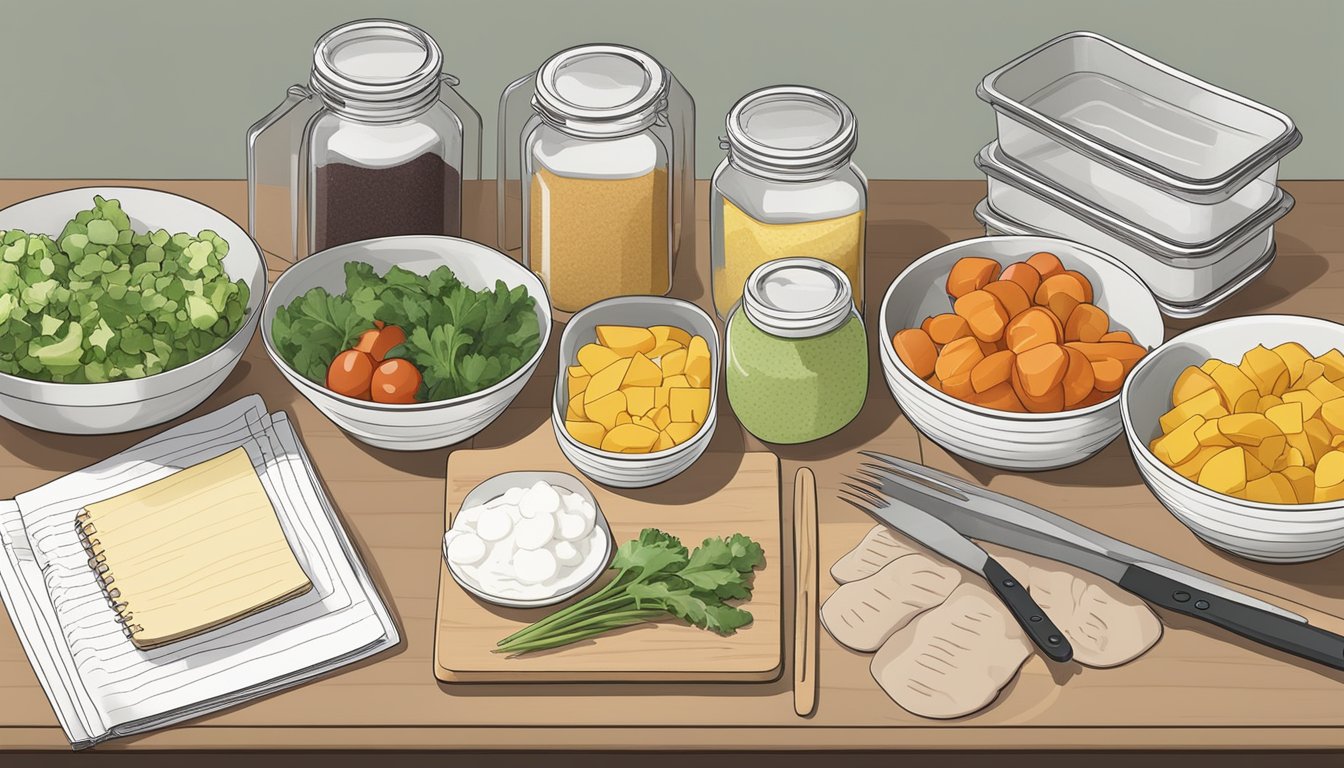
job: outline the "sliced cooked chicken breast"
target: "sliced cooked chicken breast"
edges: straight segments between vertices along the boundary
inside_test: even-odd
[[[916,553],[891,561],[870,577],[841,585],[822,605],[820,615],[822,623],[837,641],[857,651],[870,652],[877,650],[888,638],[918,614],[943,602],[963,578],[959,569],[938,562],[926,555]]]
[[[1145,602],[1114,584],[1094,574],[1043,558],[1031,558],[1032,567],[1027,581],[1031,595],[1071,642],[1076,661],[1087,666],[1103,668],[1118,666],[1136,659],[1157,643],[1162,633],[1162,624]]]
[[[865,578],[876,573],[889,563],[904,556],[920,551],[914,544],[894,533],[887,526],[877,525],[868,532],[855,548],[840,558],[831,568],[831,574],[837,583],[843,584]]]
[[[967,582],[957,587],[943,604],[919,615],[904,628],[894,633],[872,658],[871,673],[886,693],[903,708],[922,717],[948,719],[969,715],[989,705],[1014,676],[1031,652],[1031,645],[1015,621],[992,593],[978,584]]]

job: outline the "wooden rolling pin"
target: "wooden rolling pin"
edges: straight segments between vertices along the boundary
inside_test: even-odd
[[[817,693],[818,590],[819,582],[817,562],[818,552],[818,529],[816,485],[814,474],[809,468],[803,467],[796,473],[794,487],[795,492],[793,509],[795,562],[795,615],[794,626],[793,691],[795,713],[801,717],[808,717],[815,709]]]

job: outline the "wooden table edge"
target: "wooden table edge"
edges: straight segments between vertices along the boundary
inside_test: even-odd
[[[671,726],[619,728],[608,725],[550,726],[382,725],[221,725],[206,721],[103,744],[93,752],[175,751],[196,750],[231,751],[264,749],[286,751],[359,749],[516,751],[520,749],[617,751],[798,750],[1059,750],[1098,749],[1106,751],[1183,750],[1206,751],[1344,749],[1344,725],[1231,725],[1175,726],[1137,725],[1068,727],[1026,724],[997,726],[945,725],[824,725],[802,721],[772,726]],[[54,725],[0,725],[0,754],[25,751],[68,752],[70,748],[60,728]],[[1299,201],[1311,205],[1338,206],[1344,199],[1344,180],[1285,180],[1287,188],[1316,186],[1332,199]],[[239,187],[242,179],[199,180],[195,179],[149,180],[137,179],[100,182],[169,189],[198,184]],[[898,180],[873,180],[897,189],[967,184],[968,180],[902,182]],[[34,179],[30,183],[58,187],[70,186],[51,179]],[[42,712],[22,719],[52,720],[44,706]],[[928,438],[918,433],[917,442],[922,452]],[[99,185],[97,180],[76,180],[80,186]],[[698,195],[703,196],[705,180],[698,181]],[[1321,255],[1339,253],[1332,246]]]
[[[1182,751],[1327,750],[1344,748],[1344,728],[1332,726],[1310,727],[1211,726],[1203,727],[1069,727],[1011,725],[992,727],[945,726],[941,727],[829,726],[616,728],[581,726],[534,728],[513,727],[373,726],[252,727],[190,726],[165,730],[143,738],[109,742],[94,748],[95,752],[186,750],[238,751],[243,750],[311,751],[377,749],[409,750],[532,751],[639,751],[672,752],[735,751],[920,751],[959,750],[1054,751],[1092,749],[1103,743],[1107,751],[1171,750]],[[4,751],[67,751],[70,747],[58,728],[0,726],[0,743]]]

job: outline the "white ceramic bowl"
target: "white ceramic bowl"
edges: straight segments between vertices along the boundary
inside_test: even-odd
[[[678,299],[650,296],[631,296],[609,299],[593,304],[573,316],[566,325],[559,345],[559,368],[552,409],[553,428],[562,451],[575,467],[592,479],[609,486],[627,488],[647,487],[669,480],[692,465],[704,452],[712,437],[717,420],[717,394],[721,371],[721,355],[716,326],[705,312],[693,304]],[[646,454],[626,454],[600,450],[580,442],[569,435],[563,423],[568,404],[567,367],[576,364],[577,349],[596,340],[595,326],[608,324],[641,326],[672,325],[705,338],[709,348],[712,364],[711,403],[705,423],[691,439],[665,450]]]
[[[555,605],[577,595],[590,586],[606,568],[613,552],[613,541],[608,522],[591,491],[578,479],[569,474],[557,472],[517,471],[496,475],[473,488],[464,499],[459,511],[482,504],[500,496],[515,487],[529,488],[539,481],[544,481],[555,487],[580,495],[596,509],[594,526],[603,532],[604,553],[592,560],[596,565],[590,573],[585,573],[576,585],[549,597],[529,600],[498,596],[484,590],[459,571],[447,557],[445,544],[444,560],[454,580],[465,590],[483,601],[512,608],[533,608]]]
[[[108,434],[146,428],[172,420],[200,404],[220,386],[238,362],[255,331],[266,292],[266,270],[259,248],[243,229],[223,214],[202,204],[171,193],[131,187],[83,187],[32,198],[0,210],[0,230],[15,228],[56,237],[76,212],[91,209],[94,195],[119,200],[136,231],[166,229],[171,233],[186,232],[192,235],[209,228],[230,244],[222,265],[230,280],[243,280],[251,293],[242,325],[222,346],[188,364],[144,378],[102,383],[72,384],[45,382],[0,373],[0,416],[29,427],[66,434]]]
[[[275,281],[262,313],[262,336],[266,351],[288,381],[319,410],[344,431],[363,442],[380,448],[408,451],[434,449],[464,441],[488,426],[514,399],[534,373],[549,340],[552,322],[551,306],[543,285],[533,273],[498,251],[470,240],[440,236],[402,236],[366,240],[330,248],[301,260],[291,266]],[[383,404],[342,396],[304,377],[280,357],[271,340],[272,324],[276,311],[316,286],[336,295],[345,291],[344,264],[355,261],[368,262],[379,276],[395,265],[424,276],[440,266],[449,266],[464,284],[477,289],[493,287],[498,279],[510,288],[522,285],[534,299],[541,336],[538,349],[524,365],[502,381],[482,391],[452,399],[414,404]]]
[[[1118,395],[1090,407],[1050,414],[1010,413],[965,403],[931,387],[901,362],[890,343],[898,330],[916,327],[928,316],[951,311],[952,304],[943,287],[953,264],[962,257],[975,256],[994,259],[1006,266],[1044,250],[1055,254],[1068,269],[1080,272],[1092,282],[1095,304],[1110,315],[1112,330],[1127,330],[1138,344],[1151,349],[1162,343],[1165,328],[1151,292],[1132,270],[1099,251],[1070,241],[1036,236],[1001,236],[977,238],[949,244],[920,258],[898,276],[887,291],[880,309],[880,355],[885,381],[902,410],[918,429],[948,451],[983,464],[1018,471],[1048,470],[1078,463],[1099,452],[1122,431]]]
[[[1316,356],[1335,348],[1344,349],[1344,326],[1316,318],[1287,315],[1258,315],[1230,319],[1201,326],[1175,337],[1139,362],[1128,378],[1122,392],[1122,410],[1127,441],[1143,479],[1162,504],[1197,535],[1216,546],[1244,557],[1267,562],[1299,562],[1319,558],[1344,548],[1344,502],[1283,505],[1248,501],[1210,491],[1176,473],[1153,456],[1147,445],[1160,434],[1159,417],[1171,408],[1171,390],[1177,375],[1189,365],[1200,365],[1212,357],[1236,364],[1245,352],[1260,343],[1269,347],[1295,340]]]

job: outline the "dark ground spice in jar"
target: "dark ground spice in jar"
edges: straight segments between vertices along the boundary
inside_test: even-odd
[[[316,169],[314,182],[314,251],[347,243],[376,237],[417,234],[461,236],[460,172],[434,153],[425,153],[405,163],[384,168],[371,168],[342,163],[330,163]]]

